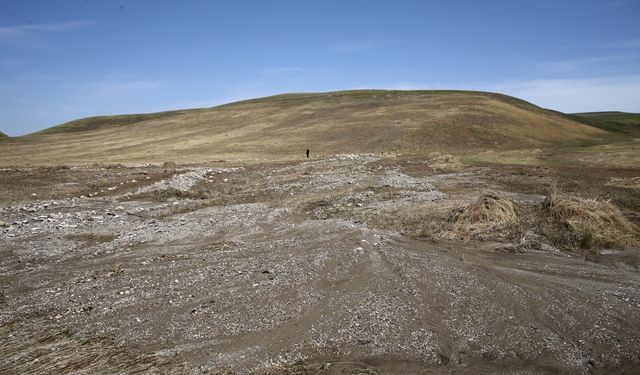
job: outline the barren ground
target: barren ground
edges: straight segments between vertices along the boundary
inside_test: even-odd
[[[102,166],[63,168],[11,168],[0,170],[0,373],[127,373],[138,372],[315,374],[526,373],[637,373],[640,363],[640,252],[638,248],[586,250],[573,249],[544,216],[542,204],[551,189],[611,199],[631,222],[639,223],[639,189],[607,186],[609,179],[638,177],[638,169],[594,169],[538,167],[525,165],[469,167],[454,173],[435,172],[425,161],[357,155],[344,155],[321,159],[252,165]],[[521,224],[469,241],[439,239],[448,211],[487,193],[512,200],[522,215]]]

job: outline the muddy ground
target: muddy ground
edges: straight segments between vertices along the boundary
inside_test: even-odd
[[[188,166],[99,166],[64,168],[11,168],[0,171],[0,360],[0,373],[246,373],[299,374],[542,373],[637,373],[640,368],[640,248],[580,250],[567,236],[553,234],[554,224],[544,217],[543,201],[552,189],[612,199],[630,221],[638,223],[638,189],[607,186],[608,179],[638,176],[635,169],[591,171],[515,166],[477,166],[449,173],[435,171],[423,160],[382,159],[369,155],[343,155],[325,159],[271,164]],[[487,193],[512,200],[523,217],[519,225],[467,241],[442,239],[448,211]]]

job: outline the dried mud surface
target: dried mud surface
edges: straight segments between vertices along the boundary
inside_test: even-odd
[[[443,373],[581,373],[636,372],[640,367],[640,280],[637,248],[605,250],[587,257],[545,245],[514,252],[508,239],[477,241],[437,241],[366,223],[368,217],[412,206],[431,207],[466,201],[488,190],[524,205],[539,205],[544,195],[502,190],[478,170],[447,174],[405,174],[400,165],[381,163],[373,156],[342,155],[327,159],[280,165],[262,165],[236,168],[206,167],[184,168],[126,189],[126,181],[115,191],[105,190],[103,195],[3,203],[0,214],[0,373],[132,373],[136,372],[213,373],[364,373],[395,374]],[[289,366],[299,362],[300,372]]]

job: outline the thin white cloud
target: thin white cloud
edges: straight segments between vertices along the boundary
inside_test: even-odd
[[[263,70],[262,73],[266,75],[280,75],[293,74],[314,73],[321,73],[328,72],[330,69],[322,68],[309,68],[292,66],[290,67],[276,67]]]
[[[640,49],[640,37],[636,38],[635,38],[627,40],[622,43],[622,46],[632,49]]]
[[[132,91],[149,90],[157,89],[160,85],[160,81],[128,81],[126,82],[102,82],[91,85],[95,89],[92,96],[96,97],[100,97],[121,95]]]
[[[35,73],[32,73],[22,74],[10,77],[10,79],[18,81],[39,82],[45,81],[49,81],[57,79],[58,77],[52,74],[33,72]]]
[[[626,0],[615,0],[609,2],[609,5],[615,7],[624,7],[630,4],[630,1]]]
[[[363,51],[372,49],[376,46],[371,42],[360,42],[358,43],[348,43],[336,45],[330,48],[330,52],[337,53],[355,53]]]
[[[574,59],[554,61],[549,61],[536,63],[535,67],[546,73],[566,73],[582,69],[614,63],[633,59],[633,56],[623,55],[612,55],[608,56],[603,56]]]
[[[4,58],[0,58],[0,67],[9,67],[18,65],[17,61],[16,61],[12,59]]]
[[[69,31],[81,29],[88,27],[96,23],[94,20],[74,20],[72,21],[68,21],[49,23],[31,24],[33,23],[19,25],[7,26],[0,26],[0,41],[9,42],[18,42],[43,34]]]
[[[575,112],[609,110],[632,112],[640,112],[640,75],[608,78],[578,79],[547,79],[491,83],[477,86],[478,89],[503,93],[527,100],[537,105],[570,113]]]

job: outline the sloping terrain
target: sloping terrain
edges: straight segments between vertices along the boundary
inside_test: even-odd
[[[570,116],[537,107],[521,100],[499,94],[463,91],[391,91],[365,90],[312,94],[288,94],[233,103],[212,108],[166,112],[155,114],[97,117],[71,122],[30,135],[3,140],[0,144],[0,161],[5,165],[115,162],[210,161],[220,159],[285,159],[300,156],[308,148],[314,156],[341,153],[418,153],[440,150],[512,149],[556,145],[595,143],[611,136],[609,132],[586,124]]]
[[[574,115],[588,118],[621,123],[632,125],[640,125],[640,113],[633,113],[613,111],[603,111],[601,112],[597,112],[575,113]]]
[[[154,113],[144,114],[116,115],[110,116],[98,116],[75,120],[56,126],[33,133],[35,135],[41,135],[63,133],[68,132],[89,131],[112,127],[119,127],[138,123],[149,120],[161,119],[197,110],[186,110],[182,111],[178,110],[176,111],[170,111]]]
[[[0,131],[0,138],[7,137],[9,137],[7,135]]]
[[[612,132],[625,134],[634,137],[640,137],[640,114],[623,112],[609,111],[605,111],[601,112],[596,112],[578,113],[566,115],[573,119],[591,126],[597,127],[604,130]]]

